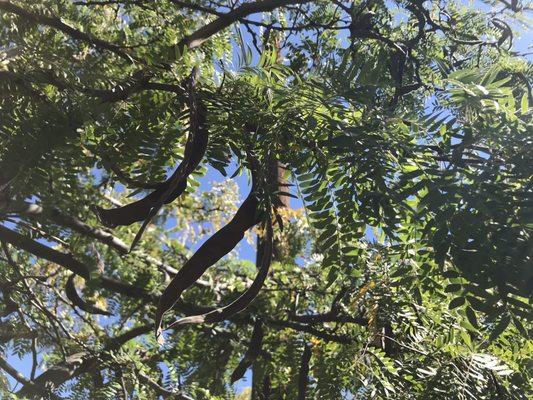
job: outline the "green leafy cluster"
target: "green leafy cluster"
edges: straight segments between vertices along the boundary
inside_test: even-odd
[[[212,1],[13,1],[0,0],[0,377],[0,397],[94,399],[130,398],[259,399],[525,399],[531,397],[531,319],[533,230],[532,69],[530,61],[512,46],[517,25],[524,22],[530,5],[495,1],[491,12],[449,1],[236,1],[232,6]],[[259,211],[274,210],[274,257],[267,281],[255,300],[243,311],[218,324],[187,325],[169,331],[162,347],[151,333],[157,301],[170,280],[204,240],[233,218],[242,197],[234,180],[256,166],[263,172],[280,165],[281,182],[272,183],[264,172],[258,192]],[[139,228],[135,225],[105,229],[92,210],[126,204],[151,192],[184,158],[184,149],[192,129],[189,81],[194,69],[200,71],[195,93],[205,108],[209,142],[202,164],[189,176],[186,193],[163,207],[133,252],[127,252]],[[196,315],[230,303],[251,285],[257,270],[237,249],[218,261],[175,304],[172,316]],[[84,300],[112,313],[111,317],[88,314],[65,294],[72,259],[90,268],[91,280],[75,276],[75,287]],[[33,372],[16,375],[11,368],[15,356],[30,360]],[[201,193],[201,184],[219,172],[227,179]],[[231,374],[245,361],[247,374],[235,386]],[[247,234],[249,243],[257,236],[258,253],[263,233],[259,227]],[[263,334],[261,344],[251,343],[256,326]],[[292,208],[282,207],[284,197],[296,198]]]

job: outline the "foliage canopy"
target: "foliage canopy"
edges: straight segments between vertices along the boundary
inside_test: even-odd
[[[527,399],[531,394],[531,338],[533,180],[531,62],[513,47],[516,31],[524,30],[531,7],[522,1],[490,1],[473,5],[450,1],[211,0],[38,0],[0,0],[0,297],[1,397],[86,399],[137,398],[220,399],[239,398],[232,383],[246,376],[252,399],[373,399]],[[243,238],[257,241],[257,266],[244,259],[233,249]],[[218,171],[227,179],[202,192],[199,183]],[[244,201],[234,180],[239,175],[248,177],[250,192]],[[14,356],[24,357],[32,367],[23,374],[13,367]]]

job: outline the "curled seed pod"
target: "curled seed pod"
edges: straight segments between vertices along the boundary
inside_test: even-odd
[[[198,74],[196,68],[189,79],[190,133],[185,147],[183,160],[170,178],[169,178],[144,198],[124,206],[112,209],[104,209],[98,206],[92,207],[100,221],[108,227],[114,227],[122,225],[129,225],[144,220],[143,225],[135,238],[131,248],[135,246],[150,221],[164,204],[169,204],[182,194],[186,190],[188,176],[195,170],[205,154],[208,142],[207,115],[206,109],[202,102],[195,96],[194,87]]]
[[[170,325],[169,328],[179,325],[194,323],[213,323],[222,321],[236,314],[244,309],[255,299],[263,285],[265,280],[268,275],[272,257],[272,228],[270,223],[267,223],[266,232],[261,263],[259,271],[251,286],[240,296],[230,304],[224,307],[218,308],[210,312],[204,314],[186,317],[179,320]]]
[[[161,326],[163,317],[166,312],[170,310],[179,299],[183,291],[195,283],[209,267],[213,265],[236,246],[244,236],[245,232],[261,221],[257,211],[258,201],[256,194],[257,179],[252,171],[252,188],[250,193],[241,205],[230,222],[210,237],[182,267],[161,295],[155,319],[156,334],[157,340],[162,340],[161,334],[162,330]]]

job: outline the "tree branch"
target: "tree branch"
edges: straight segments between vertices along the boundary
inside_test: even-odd
[[[21,374],[2,357],[0,355],[0,368],[4,370],[6,372],[17,381],[24,385],[33,386],[35,384]]]
[[[43,387],[52,390],[69,380],[93,369],[102,364],[102,362],[109,358],[109,352],[118,350],[122,345],[135,338],[148,332],[152,329],[152,325],[143,325],[132,329],[120,335],[110,339],[101,351],[96,355],[92,355],[86,352],[77,353],[70,356],[63,362],[52,366],[36,378],[33,385],[25,384],[16,394],[21,397],[40,394]]]
[[[265,323],[274,326],[285,328],[289,328],[297,331],[302,332],[308,333],[316,337],[330,342],[334,342],[342,344],[349,344],[353,343],[353,339],[349,336],[345,335],[334,334],[316,329],[311,326],[306,325],[291,321],[270,319],[265,319]]]
[[[300,315],[292,314],[288,317],[293,321],[308,324],[315,324],[327,322],[354,323],[363,326],[368,326],[368,319],[361,317],[356,317],[340,315],[338,313],[330,311],[326,313],[320,314],[316,314]]]
[[[62,22],[60,18],[54,16],[52,17],[31,12],[6,0],[0,0],[0,10],[15,14],[33,23],[50,27],[60,31],[73,38],[87,43],[101,50],[107,50],[130,62],[137,61],[141,61],[124,51],[120,46],[97,38],[91,35],[78,30]]]
[[[216,19],[187,36],[180,41],[178,45],[179,51],[185,47],[189,49],[193,49],[200,46],[202,43],[215,34],[223,30],[239,20],[249,15],[261,12],[268,12],[287,5],[308,3],[312,0],[261,0],[251,3],[246,3],[241,5],[228,13],[221,15]]]
[[[156,393],[164,398],[169,398],[177,400],[192,400],[192,398],[179,391],[178,392],[166,389],[162,386],[149,377],[145,375],[140,371],[137,375],[140,381],[145,383],[153,389]]]
[[[111,247],[120,253],[125,254],[129,251],[129,247],[121,240],[110,233],[98,228],[91,227],[80,220],[74,217],[61,213],[58,209],[44,210],[42,206],[26,202],[22,202],[8,207],[10,207],[4,213],[15,213],[23,216],[34,217],[38,217],[45,216],[57,224],[71,229],[76,232],[93,238]]]
[[[90,268],[86,265],[76,259],[70,254],[63,253],[48,247],[38,242],[17,233],[1,225],[0,226],[0,239],[15,246],[47,260],[60,265],[81,276],[86,279],[90,279]]]
[[[47,217],[60,226],[69,228],[78,233],[95,239],[107,245],[116,250],[121,254],[126,254],[129,250],[129,246],[120,239],[108,232],[99,228],[92,227],[77,218],[67,215],[56,209],[48,210],[39,205],[26,202],[9,204],[1,212],[5,214],[9,214],[13,213],[21,216],[34,217],[38,218],[42,216]],[[174,268],[166,263],[142,252],[135,252],[133,254],[147,264],[152,264],[162,271],[173,277],[178,271]],[[204,286],[206,282],[198,282]]]

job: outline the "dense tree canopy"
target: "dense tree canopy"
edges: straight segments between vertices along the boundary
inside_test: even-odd
[[[0,397],[68,399],[343,399],[525,399],[531,396],[531,304],[533,281],[533,176],[531,63],[515,44],[532,8],[525,0],[492,0],[476,4],[439,0],[220,0],[0,0]],[[242,240],[254,244],[256,263],[248,261],[236,247]],[[205,190],[205,182],[220,172],[226,178]],[[17,357],[23,358],[28,368],[19,370]],[[247,180],[247,193],[234,182]]]

